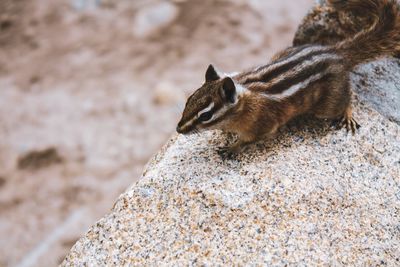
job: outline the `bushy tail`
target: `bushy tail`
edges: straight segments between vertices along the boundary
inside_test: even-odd
[[[374,21],[371,27],[360,32],[353,37],[337,44],[336,47],[348,59],[351,66],[354,66],[367,61],[373,60],[381,56],[400,54],[400,8],[396,0],[329,0],[329,2],[335,9],[339,10],[348,11],[355,15],[370,16]]]

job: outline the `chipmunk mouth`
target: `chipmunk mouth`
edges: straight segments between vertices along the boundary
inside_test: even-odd
[[[177,133],[185,135],[190,135],[198,132],[196,128],[190,129],[181,128],[177,127],[176,132],[177,130]]]
[[[176,132],[180,134],[185,134],[185,132],[181,126],[180,128],[179,124],[176,128]]]
[[[182,125],[178,124],[178,126],[176,128],[177,133],[185,135],[190,135],[195,133],[199,133],[199,130],[193,125]]]

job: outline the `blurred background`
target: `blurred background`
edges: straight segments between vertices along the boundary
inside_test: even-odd
[[[207,66],[211,62],[224,72],[231,72],[266,63],[272,55],[290,44],[297,26],[314,1],[310,0],[179,0],[173,1],[143,0],[0,0],[0,266],[54,266],[60,263],[70,248],[87,229],[109,211],[118,195],[138,179],[145,164],[169,138],[174,130],[187,96],[202,84]]]

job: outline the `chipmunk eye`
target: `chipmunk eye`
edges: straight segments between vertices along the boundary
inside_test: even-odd
[[[211,111],[203,113],[199,116],[199,121],[204,122],[206,122],[210,120],[211,119],[213,115]]]

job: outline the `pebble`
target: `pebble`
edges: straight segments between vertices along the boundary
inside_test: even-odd
[[[179,9],[172,3],[164,1],[148,5],[145,6],[136,13],[134,20],[133,31],[134,35],[138,37],[143,38],[147,37],[154,33],[158,30],[166,26],[172,22],[179,14]]]
[[[185,96],[182,90],[178,87],[169,82],[165,81],[162,81],[155,86],[155,89],[153,95],[153,101],[155,104],[162,105],[176,105],[185,101]]]

